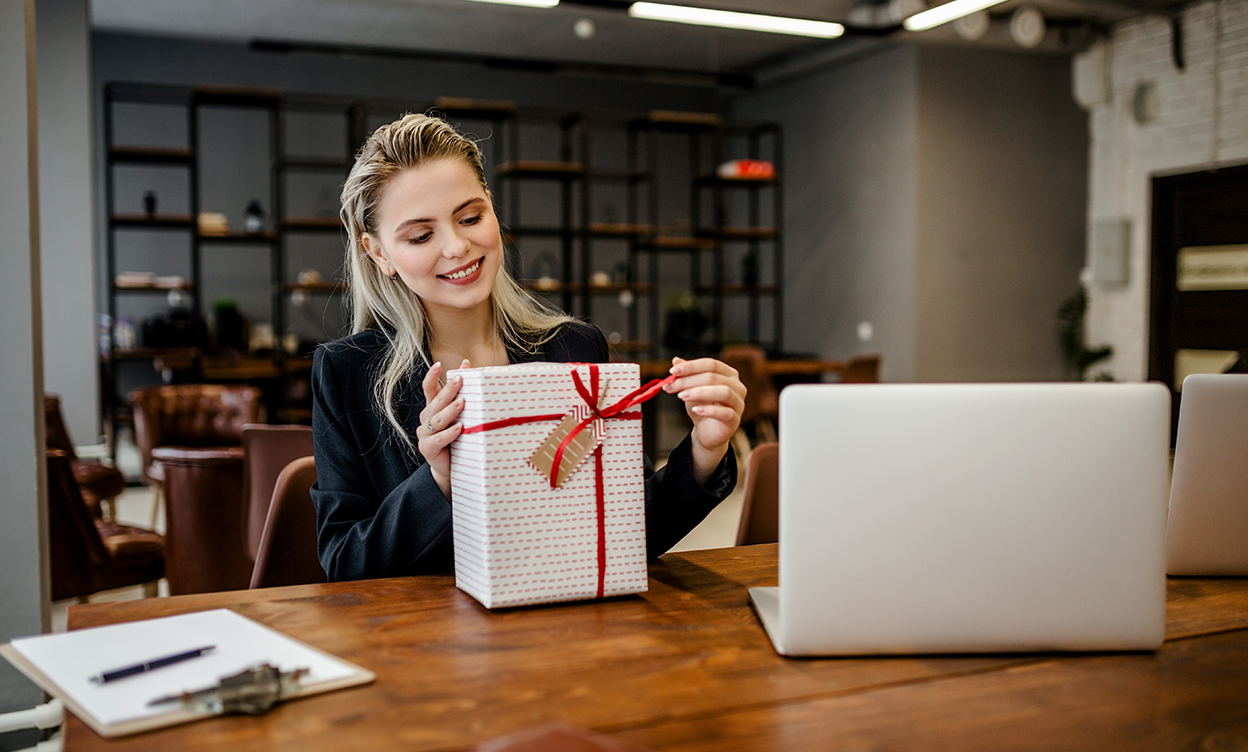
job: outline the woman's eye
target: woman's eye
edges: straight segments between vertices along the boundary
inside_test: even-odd
[[[431,237],[433,233],[426,233],[409,239],[408,242],[412,244],[422,244],[428,241]]]
[[[462,223],[466,225],[474,225],[479,223],[483,218],[483,214],[479,214],[463,219]]]

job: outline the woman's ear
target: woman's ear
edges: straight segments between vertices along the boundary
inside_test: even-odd
[[[364,233],[361,238],[362,244],[367,254],[378,267],[384,276],[388,277],[393,276],[394,270],[392,266],[386,258],[379,243],[368,233]]]

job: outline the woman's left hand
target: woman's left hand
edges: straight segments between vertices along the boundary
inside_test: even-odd
[[[674,357],[670,373],[679,378],[663,388],[669,393],[673,393],[685,403],[686,411],[693,423],[692,442],[694,473],[699,483],[705,483],[720,463],[728,450],[731,438],[739,428],[747,391],[736,370],[724,363],[712,358],[702,358],[688,361]]]

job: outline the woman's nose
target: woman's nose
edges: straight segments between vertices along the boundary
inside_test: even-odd
[[[449,235],[447,241],[443,247],[443,255],[448,258],[459,258],[464,256],[470,251],[470,242],[467,237],[457,232]]]

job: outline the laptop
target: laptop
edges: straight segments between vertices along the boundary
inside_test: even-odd
[[[1167,534],[1167,573],[1175,575],[1248,575],[1248,375],[1193,374],[1183,381],[1176,442]]]
[[[779,588],[750,588],[751,599],[778,653],[793,656],[1077,650],[1152,650],[1162,645],[1165,623],[1165,536],[1170,414],[1168,389],[1158,384],[796,385],[780,395]]]

